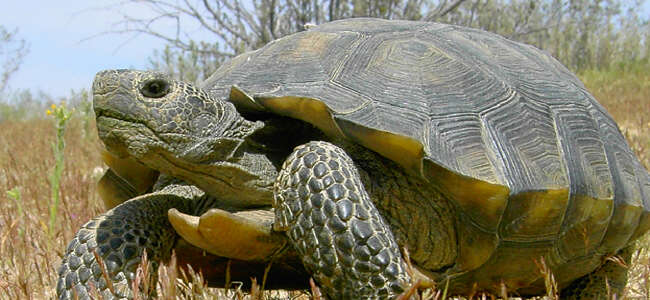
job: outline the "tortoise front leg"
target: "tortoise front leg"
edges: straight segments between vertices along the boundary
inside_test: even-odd
[[[291,243],[298,253],[307,269],[330,298],[335,299],[363,299],[380,297],[385,298],[394,297],[402,292],[410,280],[405,270],[405,263],[391,231],[368,196],[352,160],[343,150],[329,143],[323,142],[312,142],[296,148],[285,162],[274,187],[276,216],[274,230],[286,231]]]
[[[131,284],[135,276],[135,272],[145,249],[153,267],[151,274],[156,274],[159,262],[166,260],[170,255],[177,237],[167,218],[167,212],[171,207],[189,213],[199,197],[203,197],[203,192],[193,186],[170,185],[157,192],[134,198],[121,204],[83,225],[71,242],[70,242],[58,272],[57,293],[59,299],[75,299],[75,294],[77,299],[90,299],[90,283],[94,285],[98,292],[107,299],[132,298]],[[99,264],[95,258],[95,253],[102,258],[110,282],[107,283]]]

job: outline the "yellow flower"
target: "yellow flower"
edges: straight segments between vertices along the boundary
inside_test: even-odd
[[[49,115],[53,114],[52,113],[52,111],[48,109],[47,111],[46,109],[46,114]]]
[[[52,110],[56,109],[56,104],[53,103],[51,106]]]

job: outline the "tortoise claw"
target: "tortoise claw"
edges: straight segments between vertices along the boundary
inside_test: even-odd
[[[214,208],[205,213],[200,217],[184,214],[175,209],[169,209],[168,214],[169,221],[180,236],[189,243],[217,256],[249,261],[267,261],[284,248],[286,241],[284,236],[272,231],[273,213],[265,210],[247,211],[232,213],[219,209]]]

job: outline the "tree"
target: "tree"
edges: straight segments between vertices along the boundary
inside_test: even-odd
[[[596,0],[470,0],[462,4],[457,10],[438,20],[443,22],[478,28],[500,34],[508,38],[534,45],[549,52],[567,66],[575,71],[595,68],[606,69],[614,62],[626,60],[634,61],[643,58],[644,47],[648,48],[648,41],[642,32],[648,21],[636,15],[644,1]]]
[[[146,34],[165,40],[169,45],[162,51],[157,51],[151,60],[152,68],[171,73],[182,79],[193,81],[204,79],[223,61],[241,53],[259,48],[271,41],[286,35],[305,30],[310,24],[317,24],[350,17],[377,17],[389,19],[401,19],[418,20],[423,18],[432,19],[440,18],[451,12],[467,0],[439,1],[434,5],[426,0],[255,0],[250,1],[230,0],[203,1],[143,0],[128,0],[121,5],[123,19],[118,24],[118,28],[107,33],[127,33]],[[131,6],[144,6],[153,14],[145,16],[135,16],[127,12]],[[210,38],[199,41],[193,40],[191,32],[199,31]]]
[[[16,36],[18,30],[9,31],[5,29],[5,27],[0,25],[0,94],[2,94],[6,88],[11,76],[18,70],[29,50],[27,43],[23,39],[18,40]]]
[[[146,6],[152,15],[135,17],[124,10],[123,18],[118,24],[121,28],[111,31],[119,33],[142,33],[160,38],[168,42],[168,46],[164,51],[156,53],[151,61],[153,67],[193,81],[201,80],[214,71],[221,62],[243,52],[256,49],[277,38],[303,30],[311,24],[318,24],[339,19],[364,16],[381,18],[434,21],[477,28],[497,33],[511,39],[531,44],[548,51],[570,68],[577,71],[592,68],[607,68],[615,62],[626,60],[646,60],[650,48],[647,31],[648,21],[635,14],[645,1],[597,0],[319,0],[182,0],[126,0],[122,5]],[[195,40],[197,31],[203,33],[199,41]]]

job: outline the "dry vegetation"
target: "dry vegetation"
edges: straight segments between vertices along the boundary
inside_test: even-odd
[[[65,168],[61,182],[61,199],[55,229],[52,234],[48,233],[48,221],[50,194],[49,175],[54,164],[51,145],[54,141],[54,122],[51,118],[26,121],[3,121],[0,125],[0,299],[49,299],[54,297],[57,267],[67,243],[82,224],[102,210],[95,188],[95,181],[99,178],[97,168],[102,166],[99,155],[100,146],[91,120],[86,130],[84,116],[79,113],[75,115],[69,125],[66,136]],[[634,150],[641,159],[646,168],[650,170],[650,72],[641,68],[637,70],[583,73],[582,79],[595,96],[604,104],[620,125]],[[234,290],[228,292],[206,289],[186,284],[170,284],[177,275],[172,267],[161,270],[161,288],[168,297],[175,295],[190,299],[193,295],[202,298],[239,298],[244,296]],[[650,260],[647,250],[642,250],[635,257],[631,270],[631,278],[626,297],[648,299],[650,295]],[[267,297],[278,298],[295,297],[300,294],[277,294],[265,293]],[[17,188],[21,199],[10,198],[7,191]],[[650,243],[647,236],[641,243],[647,249]]]

